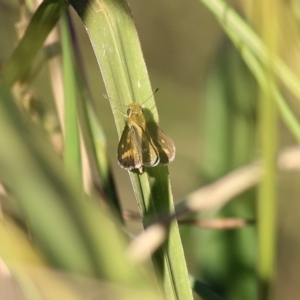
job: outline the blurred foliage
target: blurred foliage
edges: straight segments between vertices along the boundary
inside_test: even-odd
[[[231,171],[252,161],[257,152],[256,140],[257,120],[257,85],[247,67],[231,44],[225,43],[221,49],[215,65],[211,70],[207,78],[207,88],[205,96],[202,122],[203,134],[203,154],[201,158],[200,167],[206,182],[211,182]],[[257,292],[256,281],[256,235],[254,227],[220,231],[212,230],[206,230],[202,235],[201,245],[207,245],[202,248],[200,258],[200,271],[205,281],[227,299],[240,299],[242,294],[244,299],[256,299]],[[255,191],[249,191],[233,201],[218,213],[209,215],[212,217],[240,217],[251,220],[255,218]]]
[[[294,174],[276,174],[275,155],[283,146],[298,144],[300,139],[299,110],[299,4],[295,1],[236,1],[208,0],[176,2],[130,0],[130,10],[124,1],[70,1],[81,18],[72,13],[70,19],[62,18],[68,5],[65,1],[47,0],[38,8],[34,1],[19,2],[1,0],[0,5],[1,72],[0,97],[0,177],[1,182],[0,271],[1,281],[6,271],[18,284],[13,284],[14,294],[7,294],[11,282],[2,280],[0,291],[0,299],[92,299],[96,297],[103,299],[160,299],[164,293],[170,299],[191,299],[191,293],[177,223],[171,229],[169,239],[153,256],[152,262],[135,265],[125,255],[131,236],[141,228],[123,220],[121,211],[128,207],[140,210],[142,223],[146,227],[162,211],[173,211],[173,198],[180,199],[193,190],[224,176],[229,172],[262,157],[265,176],[259,188],[244,193],[219,210],[201,212],[201,218],[234,217],[259,221],[257,226],[226,230],[187,228],[181,231],[184,242],[185,257],[190,271],[207,284],[190,277],[191,285],[196,299],[296,299],[299,292],[297,281],[300,241],[298,235],[299,188]],[[153,98],[147,102],[155,120],[170,134],[176,145],[176,160],[169,166],[172,191],[169,182],[167,166],[154,168],[140,176],[132,172],[128,175],[118,167],[116,160],[117,134],[121,135],[126,119],[121,112],[131,102],[143,103],[157,86],[161,89],[155,96],[158,101],[159,116]],[[105,91],[115,102],[99,97]],[[277,195],[277,175],[281,194]],[[280,207],[277,224],[277,199]],[[62,21],[56,29],[50,33],[58,21]],[[116,131],[110,109],[115,117]],[[133,201],[136,195],[138,205]]]

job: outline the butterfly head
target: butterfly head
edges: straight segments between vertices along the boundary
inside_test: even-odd
[[[136,115],[136,116],[141,114],[143,113],[143,109],[139,104],[135,103],[131,103],[128,107],[127,114],[129,117],[132,116]]]

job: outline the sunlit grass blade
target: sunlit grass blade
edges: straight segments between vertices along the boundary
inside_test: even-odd
[[[8,86],[13,85],[18,80],[24,80],[26,75],[38,52],[41,49],[46,38],[59,19],[61,5],[67,5],[66,2],[53,0],[44,0],[33,16],[22,39],[14,51],[3,72],[3,79]]]
[[[135,27],[128,7],[125,1],[116,0],[112,1],[94,1],[84,2],[75,0],[70,2],[82,19],[86,27],[101,70],[106,88],[111,102],[119,137],[124,129],[126,119],[120,112],[125,112],[124,106],[134,102],[143,103],[153,93],[150,84]],[[158,268],[164,276],[165,293],[168,299],[192,299],[184,257],[177,224],[173,225],[169,239],[159,257],[155,257]],[[173,207],[168,178],[168,172],[166,167],[158,167],[141,175],[130,171],[130,178],[144,218],[144,225],[148,224],[146,220],[147,215],[160,210],[163,204],[172,211]],[[153,97],[145,105],[151,109],[152,118],[157,122],[158,118]]]
[[[277,176],[277,170],[275,162],[278,144],[278,129],[277,131],[278,117],[276,103],[272,101],[274,96],[272,88],[278,86],[273,72],[271,66],[267,66],[265,74],[266,88],[260,92],[259,111],[259,123],[260,141],[262,161],[264,175],[258,191],[257,207],[258,223],[258,260],[257,267],[259,282],[259,299],[272,299],[271,292],[273,282],[275,278],[276,260],[277,252],[276,248],[277,236]],[[279,32],[276,25],[281,14],[278,1],[270,1],[260,2],[255,4],[255,10],[259,12],[260,18],[255,21],[263,41],[265,42],[267,53],[271,61],[279,53]]]
[[[75,73],[73,54],[72,50],[67,18],[65,7],[62,7],[61,19],[62,35],[63,72],[64,86],[65,120],[65,132],[64,155],[64,160],[66,171],[75,181],[78,185],[82,185],[82,178],[80,149],[79,132],[78,123],[76,78]]]

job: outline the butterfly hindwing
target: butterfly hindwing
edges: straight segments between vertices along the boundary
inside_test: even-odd
[[[166,164],[174,160],[175,156],[175,146],[173,142],[162,130],[155,122],[147,122],[147,127],[156,146],[159,152],[160,162],[162,164]]]

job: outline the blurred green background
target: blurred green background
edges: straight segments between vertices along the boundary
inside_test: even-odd
[[[160,90],[155,96],[161,127],[173,140],[176,146],[176,159],[168,166],[174,199],[178,201],[194,190],[224,175],[231,170],[248,163],[260,155],[257,131],[257,109],[258,95],[255,81],[210,11],[199,1],[150,1],[130,0],[129,3],[139,36],[153,91],[157,86]],[[256,293],[255,282],[239,281],[245,278],[255,278],[255,231],[254,227],[218,232],[207,229],[183,227],[182,231],[185,251],[191,273],[217,289],[229,299],[252,299]],[[278,195],[278,245],[277,267],[274,299],[297,299],[300,292],[298,281],[300,267],[299,202],[299,173],[279,172],[277,189]],[[105,132],[108,152],[118,193],[122,201],[123,208],[137,210],[136,202],[127,172],[118,166],[116,155],[118,140],[117,132],[108,100],[100,96],[106,92],[94,54],[84,28],[76,13],[73,13],[89,85],[97,105],[97,113]],[[0,65],[4,66],[17,42],[16,25],[19,19],[18,5],[16,1],[2,1],[0,3]],[[299,75],[299,29],[297,22],[283,23],[293,11],[288,7],[282,13],[282,21],[280,25],[286,27],[286,32],[291,32],[291,37],[281,40],[280,48],[289,63]],[[256,191],[253,190],[228,205],[218,216],[254,218]],[[52,93],[48,78],[48,70],[44,65],[34,83],[37,98],[47,109],[54,110],[52,102]],[[280,120],[278,126],[279,142],[278,149],[297,144]],[[238,1],[229,1],[243,14],[248,11]],[[235,290],[250,291],[244,298],[238,298]],[[141,229],[140,224],[130,223],[129,228],[137,232]],[[290,99],[291,104],[299,117],[299,104]],[[205,216],[214,217],[214,211]],[[234,252],[237,247],[240,251]]]

